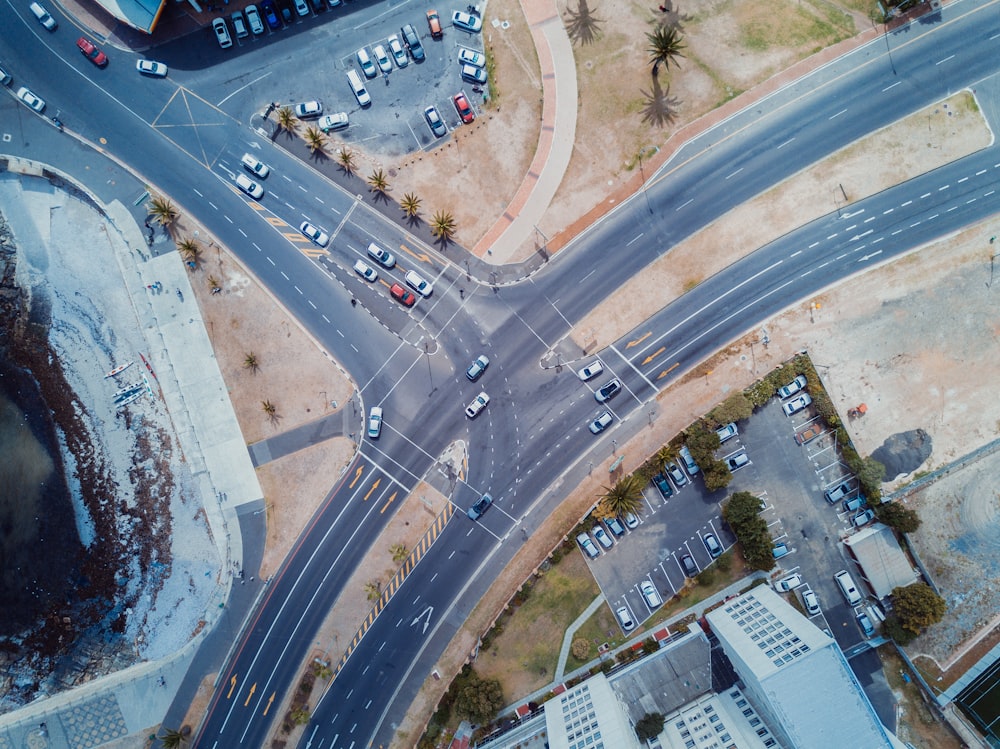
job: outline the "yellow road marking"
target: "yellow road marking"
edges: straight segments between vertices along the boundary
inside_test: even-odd
[[[665,347],[661,347],[660,349],[646,357],[643,361],[644,366],[649,363],[660,354],[665,351]]]
[[[375,481],[364,497],[365,502],[377,488],[380,484],[381,478],[375,480]]]
[[[626,344],[626,348],[631,348],[637,345],[643,341],[651,335],[651,331],[645,334],[639,338],[635,340],[631,341]]]
[[[354,478],[348,486],[349,489],[353,489],[356,483],[362,474],[364,467],[360,466],[356,469],[356,473]]]

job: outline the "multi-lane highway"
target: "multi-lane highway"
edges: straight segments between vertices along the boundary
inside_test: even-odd
[[[179,73],[183,86],[135,77],[123,51],[108,71],[96,71],[59,37],[43,31],[17,7],[0,5],[0,57],[74,129],[144,175],[226,243],[355,378],[366,404],[385,408],[385,427],[379,441],[367,441],[293,550],[239,639],[199,735],[199,747],[261,746],[275,715],[267,706],[286,691],[320,621],[387,517],[377,509],[414,487],[448,443],[463,438],[469,446],[469,472],[455,484],[455,510],[432,546],[354,646],[306,732],[310,747],[387,745],[413,697],[448,641],[524,539],[583,475],[587,452],[635,428],[646,402],[687,369],[778,310],[850,274],[995,212],[999,156],[992,148],[811,223],[727,269],[650,318],[601,354],[609,372],[621,377],[627,389],[609,404],[617,421],[597,439],[585,427],[598,409],[590,389],[565,367],[543,369],[540,362],[594,305],[676,243],[750,197],[845,144],[964,86],[975,86],[985,112],[996,114],[993,47],[1000,31],[994,3],[965,1],[945,9],[942,16],[871,43],[720,124],[682,149],[647,190],[648,201],[631,201],[592,229],[527,282],[494,290],[470,285],[459,268],[246,127],[251,99],[208,97],[229,76],[241,75],[247,56],[230,59],[205,51],[201,36],[173,44],[198,48],[190,58],[212,66]],[[407,312],[390,299],[383,284],[366,285],[350,269],[372,240],[398,255],[398,269],[381,272],[387,282],[413,267],[434,283],[434,295]],[[232,188],[242,152],[258,152],[274,169],[258,202]],[[320,251],[297,232],[302,219],[318,225],[334,236],[328,251]],[[481,388],[490,393],[492,402],[479,418],[468,422],[461,410]],[[464,517],[464,509],[488,490],[496,503],[477,524]],[[493,362],[478,384],[467,383],[463,370],[479,352]],[[0,114],[19,118],[26,133],[39,125],[21,105],[4,99]],[[642,345],[628,348],[625,342],[645,336]],[[279,40],[270,53],[287,54]]]

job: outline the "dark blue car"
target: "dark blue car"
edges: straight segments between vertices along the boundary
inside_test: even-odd
[[[279,29],[281,25],[274,5],[272,0],[262,0],[261,5],[261,9],[265,17],[266,22],[272,31]]]

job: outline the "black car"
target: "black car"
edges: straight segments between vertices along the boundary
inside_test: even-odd
[[[425,54],[418,35],[414,27],[410,24],[406,24],[401,27],[401,37],[405,46],[415,62],[423,62],[425,58]]]
[[[680,560],[684,572],[687,577],[695,577],[698,573],[698,569],[691,555],[687,554],[683,554]]]
[[[657,487],[661,495],[664,499],[668,499],[674,494],[674,490],[664,474],[658,473],[653,477],[653,481]]]
[[[622,384],[620,380],[616,378],[607,383],[594,393],[594,397],[599,402],[605,402],[616,396],[622,389]]]

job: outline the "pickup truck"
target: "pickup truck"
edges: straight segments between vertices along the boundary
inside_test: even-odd
[[[801,430],[795,434],[795,441],[800,445],[804,445],[821,436],[824,430],[821,424],[817,423],[809,426]]]

